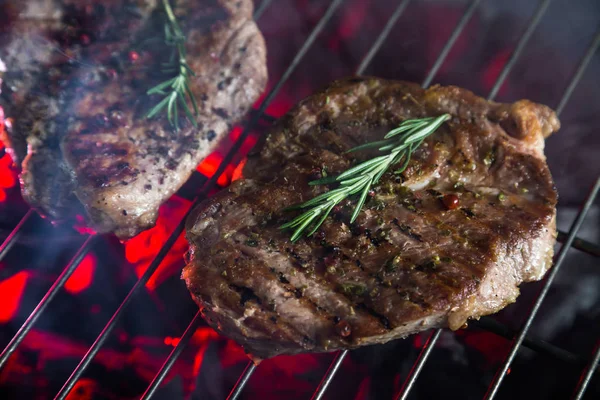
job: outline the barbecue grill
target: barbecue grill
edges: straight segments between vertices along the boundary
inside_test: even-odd
[[[85,375],[94,365],[94,361],[106,346],[114,347],[119,341],[120,332],[118,328],[131,314],[129,310],[137,304],[151,281],[158,287],[164,280],[156,277],[162,263],[174,252],[179,260],[181,247],[181,235],[184,229],[184,220],[194,204],[211,195],[221,186],[227,182],[226,175],[231,176],[259,135],[281,114],[278,108],[270,106],[304,60],[311,55],[312,46],[321,39],[329,24],[341,13],[356,8],[368,11],[370,6],[363,7],[363,1],[333,0],[326,2],[296,1],[298,7],[303,3],[305,8],[310,10],[311,16],[318,16],[295,55],[282,71],[271,75],[279,75],[276,81],[271,82],[268,91],[241,127],[236,128],[222,157],[212,158],[208,164],[204,163],[199,170],[205,174],[196,173],[178,194],[183,199],[177,221],[161,242],[154,258],[139,275],[131,288],[122,296],[120,304],[112,315],[91,314],[89,320],[98,319],[103,326],[92,345],[85,345],[84,354],[58,393],[48,393],[39,398],[71,399],[76,398],[107,398],[93,394],[94,389],[81,384],[87,380]],[[509,397],[516,392],[519,381],[511,383],[512,389],[504,389],[504,385],[519,354],[526,352],[541,355],[560,364],[562,369],[569,370],[561,384],[560,396],[570,392],[573,399],[582,399],[585,393],[590,398],[600,395],[600,379],[597,373],[600,357],[600,336],[595,336],[596,343],[580,353],[562,348],[531,333],[534,321],[540,312],[544,301],[552,291],[552,285],[560,270],[569,262],[568,254],[571,247],[594,257],[600,257],[600,245],[579,237],[579,232],[595,202],[600,186],[600,176],[595,176],[588,194],[582,202],[568,229],[559,231],[558,239],[560,246],[556,254],[553,267],[541,283],[527,285],[533,287],[517,301],[520,309],[529,308],[523,313],[502,313],[513,317],[511,325],[502,321],[506,318],[485,317],[478,321],[473,321],[467,331],[485,331],[501,338],[501,356],[493,365],[497,368],[495,374],[486,377],[487,390],[475,395],[487,399],[498,397]],[[27,311],[32,310],[22,325],[15,332],[8,323],[5,328],[0,327],[2,333],[0,345],[6,344],[0,356],[0,398],[13,398],[11,392],[1,395],[8,385],[11,361],[28,337],[34,335],[41,340],[42,336],[33,328],[49,313],[54,312],[52,304],[64,299],[63,294],[74,276],[90,262],[89,254],[102,254],[107,265],[105,275],[123,276],[116,266],[122,264],[123,251],[115,253],[114,248],[120,248],[114,239],[103,238],[80,227],[78,235],[72,232],[63,236],[51,234],[53,228],[39,228],[40,225],[50,225],[43,221],[31,210],[25,211],[22,205],[13,206],[13,213],[21,218],[14,221],[14,228],[6,237],[0,248],[0,282],[9,275],[14,277],[23,266],[13,264],[23,256],[15,253],[23,243],[40,243],[40,239],[51,242],[53,247],[65,247],[71,250],[74,243],[79,246],[71,258],[36,306],[32,305]],[[392,393],[386,393],[396,399],[416,398],[415,389],[418,385],[420,374],[430,368],[441,374],[450,374],[451,362],[433,367],[430,361],[437,351],[436,344],[461,333],[453,334],[440,329],[416,336],[412,342],[421,346],[418,354],[410,359],[411,367],[396,374],[395,383],[388,383]],[[492,76],[486,97],[492,101],[502,94],[508,77],[518,67],[523,55],[528,51],[528,44],[554,3],[550,0],[528,2],[532,11],[526,24],[515,39],[510,52],[506,52],[500,62],[500,67]],[[444,67],[460,39],[468,41],[477,39],[465,37],[467,28],[488,0],[472,0],[461,2],[442,2],[452,9],[462,10],[450,32],[444,37],[445,41],[435,55],[421,82],[424,88],[438,81],[438,74]],[[184,330],[179,332],[180,337],[169,337],[168,344],[173,347],[157,372],[153,370],[144,383],[147,387],[141,398],[173,398],[174,394],[165,394],[164,388],[166,380],[174,380],[178,373],[174,368],[192,339],[198,335],[198,328],[203,322],[198,311]],[[378,61],[392,62],[388,59],[378,60],[379,52],[386,46],[386,42],[405,16],[418,6],[421,10],[438,5],[440,1],[398,0],[383,8],[392,11],[354,71],[359,74],[380,71],[372,66]],[[600,46],[600,31],[580,40],[587,44],[574,70],[548,84],[560,91],[558,103],[546,103],[555,109],[560,116],[569,106],[569,101],[577,92],[579,85],[591,68]],[[351,357],[349,350],[321,356],[317,360],[329,363],[328,368],[315,367],[315,371],[320,374],[320,380],[313,388],[312,399],[331,398],[346,398],[348,393],[339,391],[355,376],[344,376],[343,364]],[[247,398],[265,398],[246,390],[255,373],[264,367],[248,362],[230,392],[228,399]],[[270,8],[279,6],[278,2],[266,0],[256,2],[255,18],[259,21]],[[373,394],[381,392],[366,390],[365,394],[357,394],[355,398],[384,398]],[[200,373],[210,373],[210,365],[195,365]],[[361,353],[363,361],[367,352],[376,352],[377,348],[367,348],[354,351]],[[567,201],[582,198],[582,193],[566,194]],[[570,121],[563,121],[563,129],[557,136],[565,135]],[[446,398],[448,387],[434,388],[443,394]],[[198,398],[217,398],[213,393],[204,395],[200,393]],[[182,297],[173,297],[178,301],[188,294],[179,283],[179,290],[184,292]],[[593,336],[599,333],[597,327],[590,326],[589,330]],[[597,161],[590,169],[597,175],[599,165]],[[47,346],[61,345],[55,341],[42,342]],[[64,254],[55,252],[57,260],[65,258]],[[140,393],[132,394],[128,398],[138,398]],[[182,260],[173,262],[179,267],[183,264]],[[596,6],[596,18],[600,15],[600,9]],[[594,104],[596,114],[600,110],[598,104]],[[69,310],[60,314],[68,318]],[[535,371],[528,371],[523,375],[539,373]],[[573,374],[579,374],[579,379],[572,379]],[[395,59],[394,63],[403,64],[402,60]],[[306,359],[298,356],[298,363]],[[406,79],[405,75],[392,77]],[[204,363],[208,363],[210,359],[205,356]],[[537,65],[538,69],[544,69],[544,65]],[[353,369],[354,373],[360,373],[360,369]],[[297,398],[292,395],[280,398]],[[421,398],[432,398],[422,394]],[[315,64],[320,68],[327,65]],[[547,393],[540,397],[550,397]],[[28,301],[38,302],[37,298]],[[4,303],[1,307],[10,307]]]

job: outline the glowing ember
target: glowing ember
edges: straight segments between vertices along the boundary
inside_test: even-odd
[[[142,276],[176,227],[178,222],[182,219],[185,213],[189,208],[191,204],[190,202],[174,195],[169,201],[160,208],[156,226],[148,230],[125,242],[125,255],[127,260],[134,266],[137,277]],[[163,281],[174,274],[179,272],[183,262],[183,255],[187,249],[187,243],[182,234],[177,240],[165,259],[145,286],[152,291]]]
[[[98,391],[98,383],[91,379],[87,378],[83,378],[77,381],[73,389],[67,397],[67,400],[84,400],[93,399]]]
[[[493,86],[505,65],[508,61],[513,51],[510,47],[499,52],[491,61],[483,73],[483,83],[486,90],[490,90]],[[501,96],[507,92],[507,86],[509,85],[509,81],[505,81],[505,83],[500,87],[499,95]]]
[[[6,150],[3,144],[0,142],[0,163],[0,202],[4,202],[7,197],[7,189],[14,187],[17,181],[16,176],[16,172],[12,169],[13,161],[11,157]],[[5,137],[5,126],[10,123],[9,119],[5,119],[4,112],[1,106],[0,109],[0,138]]]
[[[215,152],[211,154],[197,167],[197,171],[201,173],[207,177],[212,177],[215,173],[219,167],[224,157],[220,154]],[[218,185],[222,186],[226,186],[230,182],[230,178],[232,174],[233,170],[233,166],[228,166],[225,170],[221,175],[217,181]]]
[[[197,352],[194,358],[193,368],[192,371],[194,376],[198,376],[201,368],[203,364],[204,357],[207,349],[212,341],[221,339],[217,333],[211,328],[207,327],[201,327],[196,330],[191,339],[190,342],[193,346],[197,346],[198,348]],[[190,391],[194,390],[193,384],[187,389]]]
[[[18,273],[0,283],[0,304],[2,305],[0,308],[0,323],[8,323],[17,313],[21,299],[25,289],[26,284],[30,276],[30,272],[22,271]]]
[[[487,365],[491,366],[495,365],[503,360],[506,353],[510,347],[510,343],[505,339],[489,332],[481,331],[460,331],[456,333],[459,336],[463,336],[465,343],[471,348],[475,349],[486,356],[485,359]]]
[[[348,40],[358,32],[364,22],[364,18],[368,15],[369,6],[368,2],[357,2],[354,7],[347,8],[341,18],[340,26],[336,36],[335,34],[329,39],[328,46],[332,51],[339,51],[344,42]]]
[[[258,139],[256,135],[250,134],[245,139],[242,145],[238,154],[246,155],[256,144]],[[233,142],[237,142],[243,132],[243,128],[237,125],[232,131],[229,138]]]
[[[174,347],[178,345],[180,341],[180,338],[178,338],[166,337],[164,340],[164,344],[167,345],[172,346]]]
[[[81,234],[86,234],[93,235],[96,233],[93,229],[88,226],[84,216],[80,215],[76,215],[75,218],[75,222],[73,226],[74,229]]]
[[[97,262],[96,257],[92,254],[87,254],[80,264],[65,284],[65,289],[72,294],[76,294],[81,292],[88,288],[91,285],[96,267]]]
[[[296,103],[297,99],[293,95],[293,94],[286,91],[279,93],[277,101],[269,104],[266,111],[270,115],[276,117],[281,117]],[[270,87],[264,92],[267,93]]]
[[[246,163],[246,161],[244,158],[238,165],[233,172],[231,180],[232,180],[232,182],[237,180],[243,178],[242,171],[243,173],[243,169]]]

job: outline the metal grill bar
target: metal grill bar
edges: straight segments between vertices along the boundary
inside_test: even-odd
[[[573,400],[581,400],[593,376],[596,371],[597,367],[600,362],[600,342],[597,342],[596,348],[594,356],[586,367],[583,372],[576,388]]]
[[[528,27],[520,39],[508,62],[506,63],[486,99],[490,101],[494,100],[499,90],[521,54],[533,32],[539,23],[551,0],[543,0],[539,5],[534,15],[530,21]],[[431,353],[431,350],[435,345],[440,336],[442,329],[438,329],[430,335],[416,361],[418,365],[426,363]],[[422,369],[422,365],[420,368],[413,367],[408,375],[402,388],[396,398],[405,399],[412,388]]]
[[[513,52],[509,60],[503,69],[489,95],[489,99],[494,99],[497,95],[503,83],[515,64],[536,28],[552,0],[543,0],[538,7],[533,17],[530,21],[517,46]]]
[[[349,352],[347,349],[336,354],[332,362],[314,394],[310,400],[320,400],[329,386],[335,375],[339,369],[343,361]]]
[[[464,13],[433,65],[431,69],[423,81],[421,86],[425,88],[429,85],[436,75],[450,51],[452,47],[464,29],[469,20],[473,14],[480,0],[473,0]],[[357,75],[362,74],[372,60],[379,49],[382,46],[394,25],[408,4],[408,1],[402,1],[374,43],[367,55],[358,68]],[[348,354],[349,350],[343,350],[334,359],[330,367],[323,378],[320,385],[313,396],[314,399],[320,399],[337,372],[339,367],[338,360],[343,358]],[[417,370],[413,369],[418,374],[422,366],[422,364]],[[433,342],[437,341],[438,332]],[[424,358],[423,363],[427,360]],[[422,349],[426,350],[426,346]]]
[[[357,69],[356,74],[358,75],[362,75],[366,69],[389,35],[393,27],[398,19],[403,13],[407,6],[410,0],[402,0],[397,7],[372,46],[366,55]]]
[[[547,294],[552,283],[564,261],[577,232],[580,228],[600,189],[600,177],[598,177],[576,219],[571,226],[567,240],[560,249],[553,267],[549,273],[543,287],[518,335],[514,341],[512,348],[501,367],[497,372],[491,385],[486,394],[485,399],[493,399],[497,393],[505,375],[525,338],[540,307]]]
[[[255,113],[249,123],[223,160],[215,173],[207,182],[197,199],[160,250],[158,254],[141,278],[138,280],[81,361],[57,395],[56,399],[65,399],[83,373],[87,368],[120,319],[125,309],[137,293],[153,274],[165,257],[185,227],[185,220],[195,205],[199,203],[216,183],[218,179],[237,152],[246,138],[257,123],[268,105],[294,71],[326,24],[331,18],[333,14],[344,0],[334,0],[306,40],[294,59],[278,82],[264,99],[257,113]],[[172,363],[168,360],[164,373],[166,375]],[[175,354],[172,361],[175,362]]]
[[[101,332],[71,375],[56,397],[59,399],[65,399],[68,394],[87,367],[103,345],[123,314],[125,309],[132,300],[135,295],[139,292],[156,270],[168,253],[183,230],[185,221],[182,220],[160,250],[156,257],[145,272],[135,284]],[[186,216],[191,211],[187,211]]]
[[[11,340],[5,348],[0,356],[0,369],[4,366],[12,354],[23,340],[32,327],[47,307],[52,300],[60,290],[81,262],[92,246],[94,236],[88,236],[73,258],[59,276],[54,283]]]
[[[425,344],[423,346],[420,353],[412,367],[401,389],[395,398],[403,400],[407,398],[415,383],[417,378],[428,359],[434,347],[442,332],[442,329],[436,329],[429,337]]]
[[[372,60],[386,40],[397,21],[403,13],[411,0],[402,0],[398,5],[382,30],[356,70],[356,75],[362,75],[372,61]],[[347,349],[340,352],[337,352],[331,364],[312,397],[312,399],[319,399],[323,396],[339,369],[343,360],[349,352]]]
[[[526,337],[523,343],[523,345],[535,351],[552,357],[558,360],[583,367],[586,363],[586,359],[561,348],[557,347],[550,343],[545,341],[529,337]],[[517,333],[517,331],[507,327],[490,317],[485,317],[478,320],[469,321],[469,325],[470,325],[495,334],[509,340],[513,339]]]
[[[236,400],[242,392],[245,386],[256,369],[257,365],[250,361],[247,366],[234,386],[231,391],[228,397],[227,396],[227,400]]]
[[[438,57],[422,84],[424,88],[430,85],[452,48],[480,3],[480,0],[473,0],[466,10],[441,51]]]
[[[586,240],[576,237],[573,242],[572,247],[576,249],[597,257],[600,257],[600,246]],[[567,240],[568,234],[562,231],[558,231],[557,240],[558,242],[563,243]]]
[[[16,226],[11,232],[0,246],[0,261],[2,261],[6,255],[18,239],[22,233],[23,226],[26,224],[33,215],[34,212],[33,209],[29,209]]]
[[[575,239],[577,233],[583,222],[584,218],[592,204],[597,193],[600,183],[600,176],[596,182],[588,198],[584,204],[571,228],[567,237],[559,252],[554,265],[543,287],[518,335],[515,339],[513,345],[502,366],[497,372],[485,398],[491,399],[496,395],[507,371],[515,357],[545,297],[567,254]],[[574,90],[581,79],[592,57],[600,45],[600,31],[593,40],[585,54],[576,72],[572,78],[559,104],[557,114],[564,109]],[[595,368],[590,368],[592,372]]]
[[[198,325],[202,317],[200,311],[198,311],[180,339],[178,344],[172,351],[149,386],[142,396],[141,400],[149,399],[153,396],[183,350],[195,332]]]
[[[254,13],[253,17],[256,21],[257,20],[261,17],[264,12],[268,7],[271,4],[272,0],[263,0],[259,6],[257,8]]]
[[[557,114],[560,114],[570,99],[573,92],[583,75],[589,63],[600,45],[600,29],[596,35],[579,65],[577,70],[571,81],[567,87],[563,96],[556,110]]]

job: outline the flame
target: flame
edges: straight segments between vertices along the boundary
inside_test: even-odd
[[[65,289],[72,294],[77,294],[87,289],[91,285],[96,267],[97,261],[96,257],[91,253],[86,255],[69,279],[65,282]]]
[[[286,355],[281,355],[274,358],[263,360],[249,383],[250,387],[249,391],[263,394],[266,387],[270,393],[289,393],[292,387],[294,392],[306,394],[311,393],[314,389],[314,383],[302,378],[313,371],[321,370],[331,356],[320,354],[300,354],[292,356]],[[264,395],[257,398],[269,398]]]
[[[338,32],[329,39],[328,46],[332,51],[339,51],[343,42],[346,42],[352,39],[362,27],[365,18],[368,14],[369,3],[360,1],[354,3],[352,7],[348,7],[341,17],[341,20]]]
[[[238,165],[233,172],[231,180],[232,180],[232,182],[237,180],[243,178],[243,169],[246,163],[246,159],[243,159]]]
[[[277,118],[282,116],[295,105],[296,101],[290,92],[291,91],[283,91],[278,94],[278,101],[271,102],[267,108],[266,113]],[[270,85],[268,89],[265,93],[271,90]]]
[[[248,357],[241,347],[233,340],[227,339],[226,344],[223,348],[219,358],[224,368],[230,368],[241,363],[248,363]]]
[[[11,382],[24,383],[23,376],[28,373],[14,374],[21,365],[26,364],[33,354],[37,354],[38,363],[36,367],[38,372],[53,367],[56,360],[69,359],[80,360],[88,349],[88,345],[62,336],[33,329],[25,338],[21,346],[11,358],[18,365],[13,365],[9,371],[12,377]],[[166,355],[163,351],[157,351],[152,338],[140,336],[127,341],[132,347],[129,351],[104,348],[100,350],[94,360],[95,364],[109,370],[118,371],[131,367],[137,375],[149,382],[154,376],[163,363]],[[194,379],[191,375],[192,365],[186,358],[180,358],[170,373],[182,376],[186,379]],[[27,357],[20,357],[20,351],[24,351]],[[95,391],[96,396],[91,398],[97,398],[99,392]],[[31,380],[31,374],[26,377]],[[85,377],[79,380],[85,382]]]
[[[496,365],[502,361],[510,346],[510,342],[505,339],[490,332],[480,331],[460,331],[455,333],[463,337],[465,342],[468,346],[477,350],[481,354],[485,355],[485,360],[488,366]]]
[[[483,79],[484,86],[487,90],[491,90],[502,70],[510,58],[513,51],[514,50],[510,48],[506,48],[498,52],[488,64],[482,75]],[[505,81],[501,87],[498,94],[501,96],[507,92],[508,81]]]
[[[223,156],[219,153],[216,152],[211,154],[202,161],[196,170],[205,176],[209,178],[214,175],[223,160]],[[233,166],[228,165],[217,181],[217,184],[221,186],[226,186],[229,182],[229,177],[231,176],[231,172],[233,172]]]
[[[26,284],[30,276],[30,273],[26,271],[22,271],[18,273],[0,283],[0,323],[7,323],[15,316],[18,310],[21,299],[25,289]]]
[[[17,181],[16,176],[16,172],[12,169],[13,161],[10,155],[6,150],[2,142],[0,141],[0,158],[0,202],[4,202],[7,197],[7,190],[15,186]],[[5,125],[10,124],[10,120],[4,116],[4,110],[0,106],[0,139],[4,138],[5,134]]]
[[[12,159],[8,153],[5,153],[3,157],[0,160],[0,188],[5,189],[11,188],[15,186],[16,182],[16,178],[12,170],[11,171],[11,166],[13,163]],[[4,150],[4,146],[1,146],[1,149]]]
[[[192,203],[177,196],[174,196],[159,209],[159,215],[156,225],[152,228],[139,234],[135,237],[125,242],[125,255],[127,260],[134,266],[136,274],[139,278],[143,275],[181,219],[189,208]],[[183,261],[183,255],[187,249],[187,244],[182,234],[154,274],[149,280],[146,285],[149,290],[153,290],[166,279],[176,273],[178,273]]]
[[[246,155],[256,144],[259,138],[254,134],[249,134],[245,139],[240,149],[238,154]],[[243,131],[242,127],[236,126],[232,131],[230,135],[230,141],[234,142],[238,141]]]
[[[3,108],[0,105],[0,137],[3,137],[5,133],[5,128],[4,130],[5,122],[5,117]],[[1,81],[0,79],[0,83],[1,85]]]
[[[212,177],[215,173],[219,167],[223,160],[223,156],[219,153],[215,152],[211,154],[197,167],[197,171],[201,173],[207,177]],[[231,176],[233,172],[233,166],[228,165],[225,170],[220,176],[217,181],[217,184],[221,186],[227,186],[231,180]]]

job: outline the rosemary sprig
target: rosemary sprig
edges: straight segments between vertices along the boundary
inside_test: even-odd
[[[165,25],[165,40],[168,45],[174,47],[169,62],[162,65],[164,74],[177,74],[172,78],[167,80],[159,84],[147,91],[147,95],[161,94],[160,95],[166,96],[148,112],[146,117],[151,119],[166,108],[168,121],[179,132],[179,108],[181,108],[193,126],[197,128],[197,123],[194,116],[198,114],[198,106],[190,87],[190,76],[195,76],[195,74],[189,66],[186,60],[185,37],[179,25],[169,2],[169,0],[163,0],[164,9],[167,16],[167,22]],[[187,98],[189,98],[193,111],[188,104]]]
[[[354,222],[365,202],[370,189],[383,175],[390,167],[403,161],[400,167],[393,172],[398,175],[406,169],[413,153],[427,137],[437,130],[444,122],[450,119],[450,115],[444,114],[440,116],[418,119],[411,119],[403,122],[396,128],[388,132],[382,141],[371,142],[354,148],[347,152],[352,152],[365,149],[376,148],[384,154],[363,162],[347,170],[338,176],[328,177],[309,182],[310,185],[322,185],[338,183],[338,187],[321,194],[310,200],[285,210],[309,209],[289,222],[281,226],[280,229],[295,229],[290,241],[294,242],[304,235],[309,236],[315,233],[335,206],[349,196],[360,194],[350,222]]]

